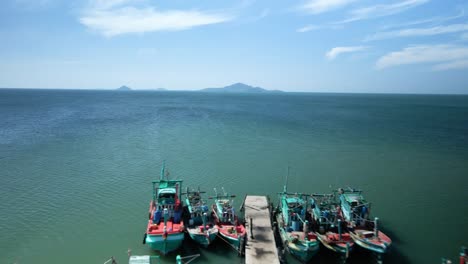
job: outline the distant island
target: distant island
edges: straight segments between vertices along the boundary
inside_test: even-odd
[[[246,84],[240,83],[236,83],[231,85],[223,87],[217,88],[205,88],[198,91],[205,92],[228,93],[272,93],[281,92],[283,91],[277,90],[269,90],[259,87],[254,87]]]
[[[117,89],[117,90],[122,91],[129,91],[133,90],[129,87],[124,85],[125,86],[122,86],[118,88]]]
[[[284,91],[278,90],[268,90],[260,87],[256,87],[252,86],[242,83],[237,83],[223,87],[215,88],[206,88],[198,90],[186,90],[189,91],[203,92],[216,93],[281,93]],[[132,91],[134,90],[129,87],[124,85],[120,87],[115,90],[122,91]],[[154,88],[152,89],[146,89],[146,91],[171,91],[165,88]]]

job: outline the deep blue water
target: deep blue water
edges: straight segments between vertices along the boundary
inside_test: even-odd
[[[338,187],[349,186],[362,188],[367,199],[372,202],[372,214],[379,217],[385,232],[393,238],[394,246],[384,263],[438,263],[443,256],[456,259],[460,246],[468,244],[468,196],[466,180],[468,173],[468,96],[432,95],[319,94],[295,93],[273,94],[214,94],[194,92],[173,92],[0,89],[0,253],[0,263],[102,263],[111,255],[125,261],[128,247],[135,254],[151,254],[141,243],[151,191],[150,182],[158,176],[161,163],[165,159],[172,177],[184,179],[184,186],[200,186],[209,192],[215,187],[222,187],[243,198],[246,193],[269,195],[274,202],[282,189],[287,166],[292,168],[288,190],[300,192],[327,192]],[[180,254],[199,253],[203,256],[193,263],[238,263],[242,261],[225,245],[219,244],[206,251],[187,242]],[[356,251],[349,263],[372,263],[372,257]],[[334,262],[334,256],[324,249],[314,263]],[[173,261],[171,256],[163,259],[165,264]]]

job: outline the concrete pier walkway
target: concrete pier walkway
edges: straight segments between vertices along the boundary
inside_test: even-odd
[[[273,230],[271,225],[270,210],[267,197],[265,196],[255,196],[247,195],[244,202],[245,217],[247,233],[247,242],[245,248],[245,263],[248,264],[262,263],[275,264],[279,264],[278,254],[275,242]]]

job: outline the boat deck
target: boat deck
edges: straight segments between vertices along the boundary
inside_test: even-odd
[[[275,242],[274,233],[271,224],[269,205],[268,200],[266,196],[255,196],[247,195],[244,202],[247,236],[247,242],[245,248],[245,263],[248,264],[262,263],[275,264],[279,264],[278,253]],[[253,223],[251,227],[251,218]]]
[[[151,220],[149,220],[147,230],[147,234],[149,234],[154,235],[159,234],[159,235],[164,233],[164,221],[162,221],[158,224],[153,224]],[[166,232],[169,234],[182,232],[184,227],[182,222],[177,224],[172,222],[173,221],[168,221],[166,225]]]

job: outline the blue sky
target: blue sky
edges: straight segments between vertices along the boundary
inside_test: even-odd
[[[468,93],[468,0],[393,0],[371,1],[366,0],[240,1],[174,0],[160,1],[138,0],[90,0],[74,1],[42,0],[3,0],[0,4],[0,87],[17,88],[85,88],[113,89],[125,84],[135,89],[168,88],[172,90],[189,90],[210,87],[219,87],[238,82],[266,88],[290,91],[328,92]]]

